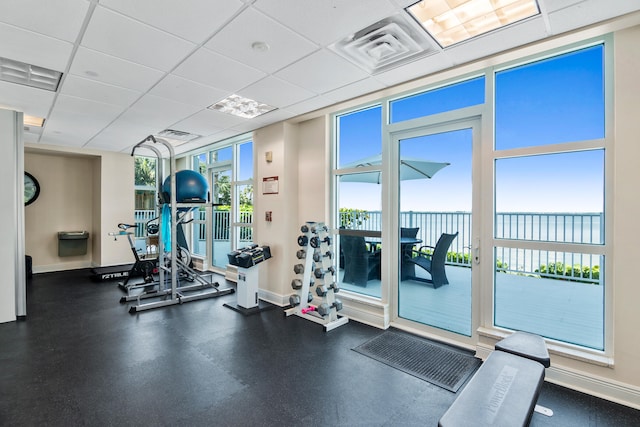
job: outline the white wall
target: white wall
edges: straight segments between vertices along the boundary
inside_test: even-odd
[[[0,109],[0,135],[2,142],[0,146],[0,200],[2,200],[2,209],[0,209],[0,234],[2,238],[0,242],[0,270],[2,274],[2,280],[0,280],[0,322],[16,321],[16,286],[24,286],[23,282],[18,285],[15,280],[24,279],[24,275],[17,274],[16,268],[24,268],[24,260],[17,261],[18,248],[18,237],[22,235],[22,230],[17,230],[18,218],[18,210],[21,206],[18,201],[18,189],[23,187],[18,184],[17,176],[22,167],[18,162],[18,150],[22,150],[22,142],[17,140],[21,135],[20,129],[17,125],[18,120],[22,119],[21,115],[12,111]],[[22,200],[22,193],[19,197]]]

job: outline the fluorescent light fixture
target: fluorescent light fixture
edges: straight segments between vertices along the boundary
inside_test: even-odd
[[[178,146],[195,139],[200,137],[202,135],[193,134],[188,132],[171,129],[165,129],[154,136],[160,137],[164,139],[168,142],[174,146]]]
[[[42,127],[44,123],[45,119],[43,118],[28,115],[24,114],[23,117],[23,121],[25,126]]]
[[[215,110],[244,118],[251,119],[276,109],[277,108],[248,98],[233,94],[228,97],[218,102],[207,107],[208,109]]]
[[[441,46],[446,47],[480,35],[530,17],[540,13],[536,0],[423,0],[411,6],[406,9]]]
[[[56,92],[62,76],[61,72],[56,71],[17,61],[0,57],[0,80],[1,80]]]

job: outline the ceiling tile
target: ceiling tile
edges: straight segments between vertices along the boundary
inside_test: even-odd
[[[4,108],[23,112],[30,115],[46,118],[55,97],[55,93],[53,92],[12,83],[0,81],[0,108]]]
[[[197,51],[181,64],[173,73],[180,76],[208,86],[233,92],[238,90],[264,77],[265,73],[204,48]]]
[[[97,102],[65,95],[59,95],[57,99],[52,113],[45,123],[45,128],[43,134],[43,140],[54,138],[64,137],[68,145],[81,145],[88,139],[100,131],[111,122],[123,111],[122,107]]]
[[[198,44],[202,43],[238,12],[242,7],[246,7],[243,2],[236,0],[215,1],[207,0],[183,0],[179,1],[171,0],[101,0],[100,4],[175,35]]]
[[[276,76],[294,84],[312,91],[316,93],[322,93],[327,92],[365,78],[369,76],[366,72],[338,56],[324,49],[307,57],[276,73]]]
[[[138,101],[126,112],[122,116],[123,119],[135,122],[148,124],[150,129],[149,134],[154,133],[156,128],[164,129],[174,123],[190,116],[201,109],[195,106],[177,102],[151,95],[146,95]]]
[[[174,129],[188,132],[204,136],[212,134],[246,121],[247,120],[227,114],[207,109],[204,109],[183,120],[176,122],[171,125]]]
[[[0,56],[7,58],[58,71],[64,72],[70,59],[73,47],[71,43],[25,30],[9,25],[0,23]]]
[[[76,53],[74,60],[70,69],[70,73],[93,80],[138,91],[145,92],[159,80],[164,74],[163,72],[128,61],[85,48],[80,47]]]
[[[605,6],[602,0],[587,0],[548,14],[551,28],[553,34],[558,34],[578,28],[590,24],[595,21],[605,20],[610,18],[637,10],[640,6],[640,1],[636,0],[607,0]]]
[[[174,75],[168,75],[158,83],[150,92],[151,94],[183,103],[205,108],[210,105],[228,96],[230,92],[217,89],[197,83],[193,81]]]
[[[95,136],[86,144],[86,148],[90,148],[111,151],[118,151],[125,150],[130,151],[133,146],[144,139],[151,134],[157,131],[150,131],[148,126],[140,123],[132,122],[119,118],[108,127]]]
[[[139,64],[165,71],[169,71],[173,68],[195,48],[194,44],[105,8],[98,6],[95,10],[90,23],[82,40],[83,46]]]
[[[287,107],[287,111],[289,111],[296,115],[300,115],[320,109],[333,104],[334,102],[330,99],[323,96],[317,96],[317,97],[306,100],[294,105]]]
[[[417,78],[423,77],[442,70],[449,68],[453,66],[453,62],[446,52],[441,52],[417,60],[400,67],[384,72],[375,75],[375,79],[383,83],[387,86],[391,86]]]
[[[389,0],[335,0],[331,1],[301,0],[286,2],[279,0],[260,0],[255,3],[255,7],[288,27],[321,45],[326,46],[352,33],[360,30],[382,19],[392,15],[395,11],[393,6]]]
[[[128,107],[143,94],[140,92],[117,86],[107,84],[70,74],[66,76],[60,93],[63,94],[91,100],[108,104],[116,105],[124,107]]]
[[[269,73],[274,72],[309,54],[318,49],[317,45],[312,43],[268,17],[252,9],[246,9],[242,14],[213,37],[205,46],[228,57]],[[265,51],[255,50],[251,45],[256,42],[266,43],[269,48]],[[251,27],[251,31],[246,30]]]
[[[4,22],[45,35],[70,42],[75,42],[89,8],[89,2],[85,0],[58,0],[54,1],[28,0],[1,0],[0,5],[0,21]]]
[[[303,100],[316,96],[316,94],[272,76],[269,76],[241,90],[238,94],[245,97],[280,108],[303,101]]]
[[[342,87],[336,90],[327,92],[323,96],[329,99],[332,99],[335,103],[370,93],[384,88],[386,86],[372,77],[370,77]]]

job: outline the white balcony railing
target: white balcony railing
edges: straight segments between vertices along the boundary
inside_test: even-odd
[[[604,222],[602,213],[513,213],[496,213],[495,238],[500,239],[587,244],[602,244],[604,240]],[[599,270],[601,257],[594,255],[498,247],[495,254],[497,271],[556,278],[563,276],[569,280],[596,283],[600,283]],[[411,211],[400,213],[400,227],[419,227],[418,236],[423,245],[434,246],[441,234],[459,232],[458,236],[451,245],[448,264],[470,267],[471,263],[470,257],[472,216],[470,212],[416,212]],[[381,231],[381,211],[349,211],[341,213],[341,224],[348,224],[349,228],[361,230]],[[228,211],[213,211],[214,215],[213,241],[229,241],[230,219]],[[135,215],[136,227],[136,238],[145,236],[144,224],[155,216],[155,211],[136,210]],[[193,240],[202,243],[206,240],[206,212],[203,210],[198,213],[193,225],[197,230]],[[253,242],[252,227],[240,227],[240,242]],[[241,212],[239,217],[241,223],[252,224],[253,212]]]

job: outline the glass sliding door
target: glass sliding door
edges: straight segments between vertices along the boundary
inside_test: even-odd
[[[402,133],[397,140],[399,145],[397,171],[399,191],[398,238],[398,316],[410,321],[467,336],[472,336],[472,263],[471,249],[475,236],[473,221],[472,157],[474,136],[473,122],[462,126],[434,127]]]
[[[231,184],[232,170],[230,166],[222,166],[211,169],[210,183],[212,203],[211,227],[212,231],[211,254],[210,258],[212,267],[225,268],[228,261],[227,254],[232,250],[230,233],[231,217],[230,206],[231,208]]]

